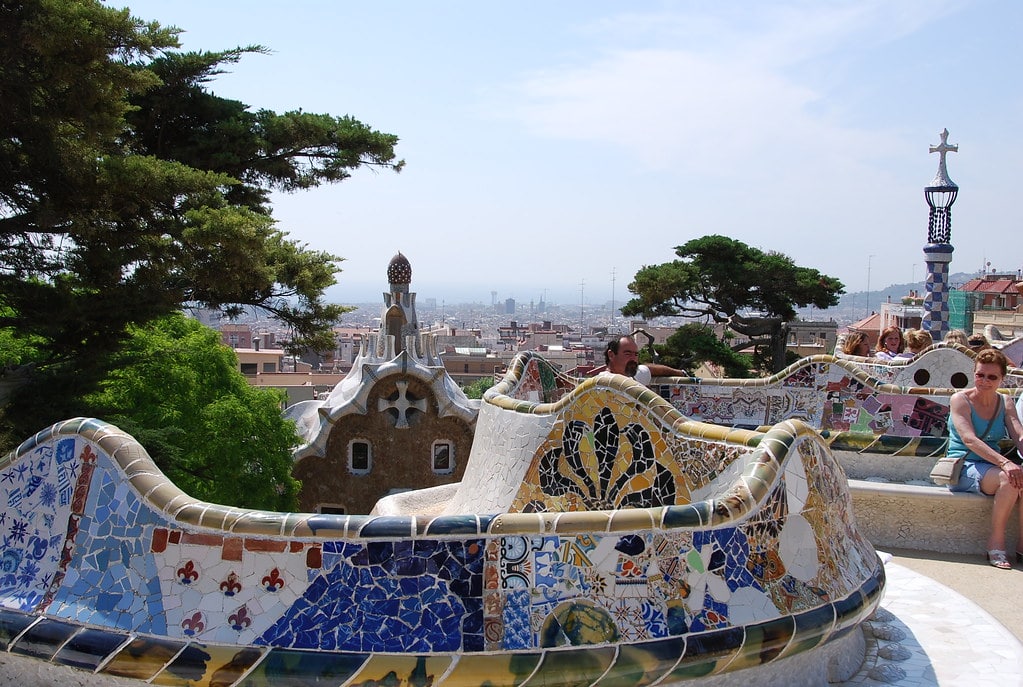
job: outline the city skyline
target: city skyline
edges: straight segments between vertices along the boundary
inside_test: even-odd
[[[412,261],[416,290],[447,300],[489,300],[491,290],[527,303],[546,294],[549,303],[626,301],[627,285],[640,267],[674,260],[673,247],[706,234],[724,234],[765,250],[775,250],[842,280],[849,292],[923,279],[927,211],[922,192],[937,170],[938,156],[927,153],[945,127],[960,151],[949,156],[949,174],[962,190],[952,213],[953,271],[1014,270],[1022,262],[1019,248],[1004,240],[1017,231],[1013,182],[1023,146],[1014,130],[1023,106],[1015,28],[1023,24],[1023,4],[996,0],[736,3],[713,7],[670,0],[626,6],[603,0],[508,6],[464,2],[420,3],[206,3],[130,2],[133,15],[182,28],[183,50],[218,50],[259,43],[273,51],[270,55],[247,55],[208,85],[213,92],[261,108],[345,114],[400,138],[396,153],[408,163],[400,175],[361,170],[342,184],[273,198],[280,227],[300,242],[344,257],[336,301],[374,302],[387,261],[400,250]]]

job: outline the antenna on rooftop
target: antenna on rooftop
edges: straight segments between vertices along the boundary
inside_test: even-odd
[[[580,333],[584,332],[585,328],[585,322],[584,299],[584,292],[585,280],[580,281],[580,302],[581,322]]]
[[[615,309],[615,282],[616,272],[614,267],[612,268],[611,277],[612,294],[611,305],[610,328],[612,331],[614,327]]]

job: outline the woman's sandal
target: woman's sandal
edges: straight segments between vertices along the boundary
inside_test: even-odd
[[[1003,550],[989,550],[986,555],[989,564],[994,567],[1004,570],[1009,570],[1013,568],[1006,557],[1006,552]],[[1019,553],[1017,553],[1017,558],[1020,558]]]

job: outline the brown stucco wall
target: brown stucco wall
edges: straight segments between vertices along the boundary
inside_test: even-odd
[[[325,457],[309,456],[298,462],[292,474],[303,483],[299,497],[301,510],[317,512],[321,504],[340,505],[350,514],[368,514],[378,499],[395,490],[418,489],[460,481],[472,446],[473,426],[455,417],[440,418],[437,413],[438,404],[430,386],[418,379],[402,375],[394,375],[378,380],[369,392],[366,415],[351,414],[343,416],[332,429],[328,438]],[[391,409],[379,410],[381,398],[389,402],[400,395],[397,384],[401,380],[408,384],[405,394],[408,401],[425,400],[425,411],[412,410],[407,413],[408,428],[395,428],[397,411]],[[368,474],[353,474],[348,467],[348,445],[353,440],[368,441],[372,447],[372,465]],[[447,474],[436,474],[432,468],[432,445],[439,439],[454,443],[454,470]]]

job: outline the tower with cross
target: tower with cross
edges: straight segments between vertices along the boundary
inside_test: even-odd
[[[954,249],[951,243],[951,207],[958,195],[958,186],[947,176],[946,153],[958,151],[958,145],[948,145],[949,130],[945,129],[940,134],[941,144],[929,147],[929,153],[939,153],[939,163],[936,176],[924,190],[926,200],[929,206],[928,242],[923,249],[927,271],[923,309],[922,328],[931,333],[934,340],[941,340],[948,331],[949,313],[948,290],[949,267]]]
[[[438,353],[435,334],[420,331],[411,283],[412,267],[409,260],[399,251],[387,266],[387,291],[383,293],[384,306],[379,331],[366,333],[350,371],[325,397],[300,402],[286,409],[285,416],[293,420],[303,443],[293,451],[293,475],[302,482],[299,500],[302,511],[368,514],[387,494],[454,484],[462,479],[473,442],[480,401],[469,399],[450,375]]]

